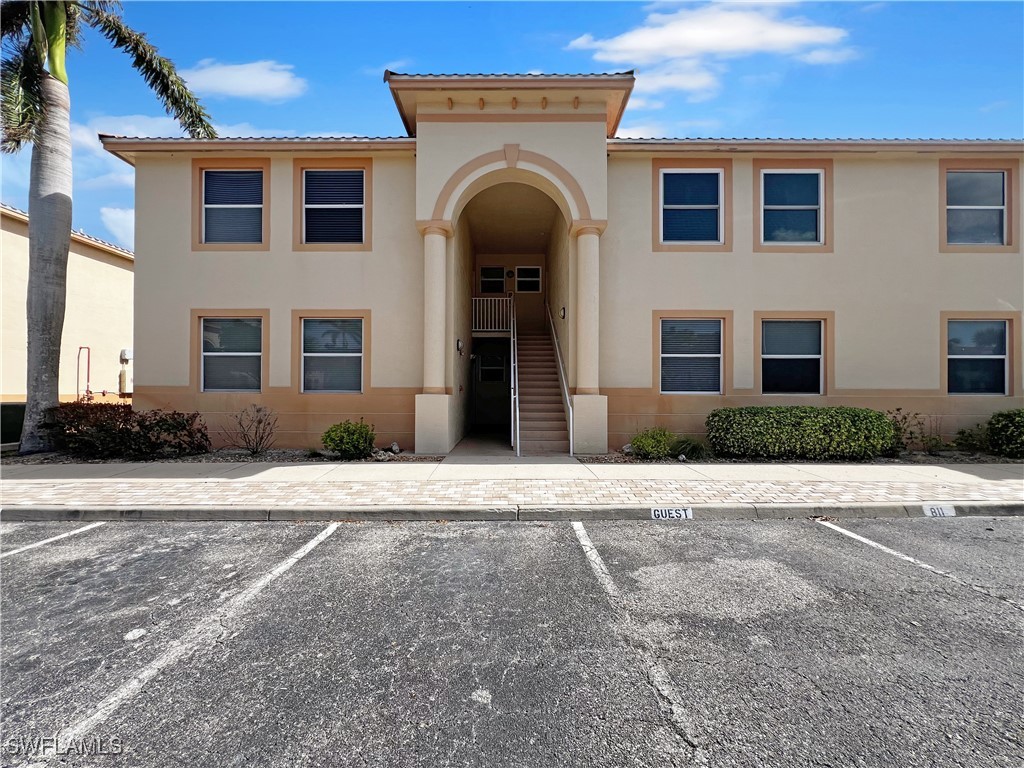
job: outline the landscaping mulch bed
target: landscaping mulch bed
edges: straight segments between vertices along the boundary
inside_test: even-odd
[[[765,459],[723,458],[713,457],[684,462],[677,459],[645,460],[620,452],[616,452],[603,455],[577,457],[580,462],[598,464],[672,464],[681,463],[704,464],[766,464],[770,463],[789,464],[848,464],[852,463],[882,465],[921,464],[1024,464],[1024,460],[1008,458],[991,454],[973,453],[954,451],[944,451],[936,454],[931,454],[924,452],[908,452],[894,458],[879,458],[864,462],[836,461],[796,459]]]
[[[155,460],[164,463],[239,463],[264,462],[287,463],[291,462],[314,463],[329,463],[440,462],[445,456],[416,455],[404,453],[394,454],[388,451],[379,451],[372,457],[363,460],[347,461],[331,455],[322,453],[313,453],[304,449],[271,449],[256,457],[249,455],[246,451],[235,448],[223,448],[204,454],[180,457],[160,458]],[[119,459],[82,459],[58,452],[48,452],[19,457],[16,453],[2,455],[2,464],[107,464],[136,463],[143,460]]]

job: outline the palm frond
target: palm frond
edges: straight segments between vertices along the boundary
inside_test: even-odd
[[[180,76],[172,62],[159,54],[156,48],[147,40],[145,35],[130,28],[115,14],[91,4],[82,4],[83,20],[97,30],[117,48],[132,56],[135,69],[139,71],[147,83],[161,101],[166,111],[173,116],[191,138],[216,138],[216,132],[210,122],[208,113]]]
[[[31,12],[30,3],[26,0],[3,0],[0,4],[0,34],[5,42],[10,38],[24,35],[30,23]]]
[[[44,75],[30,38],[25,36],[20,51],[11,51],[5,57],[0,75],[0,152],[13,153],[21,149],[24,144],[32,142],[43,115],[43,104],[41,81]]]

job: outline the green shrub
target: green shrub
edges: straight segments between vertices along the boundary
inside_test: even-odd
[[[50,410],[47,417],[47,426],[52,432],[55,447],[77,457],[94,459],[111,458],[153,459],[197,454],[209,452],[210,442],[206,427],[198,413],[183,413],[175,411],[134,411],[128,404],[75,402],[63,404]]]
[[[986,425],[978,424],[971,428],[959,429],[953,441],[953,446],[959,451],[979,453],[985,453],[990,450],[989,445]]]
[[[652,427],[639,432],[632,438],[630,443],[635,457],[646,460],[664,459],[672,456],[672,447],[676,440],[675,436],[663,427]]]
[[[1011,410],[994,413],[988,422],[987,429],[988,439],[991,451],[998,455],[1018,459],[1024,459],[1024,408]]]
[[[925,424],[923,416],[916,412],[904,412],[900,406],[895,409],[886,411],[886,415],[892,424],[894,431],[894,436],[892,444],[883,450],[883,455],[894,458],[922,443],[925,432]]]
[[[708,443],[716,455],[749,458],[831,460],[867,460],[877,457],[893,445],[896,438],[893,424],[885,414],[868,409],[841,407],[785,406],[757,406],[753,407],[719,409],[710,413],[706,421]]]
[[[707,444],[698,440],[686,437],[679,437],[674,442],[670,453],[674,457],[684,456],[688,461],[699,461],[709,457],[710,451]]]
[[[373,425],[366,425],[361,418],[359,422],[355,422],[348,420],[331,426],[323,433],[322,442],[327,451],[338,454],[340,458],[348,460],[368,458],[372,453],[374,447],[375,433]]]

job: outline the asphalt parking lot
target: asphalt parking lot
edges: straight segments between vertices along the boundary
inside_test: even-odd
[[[541,523],[0,523],[0,697],[2,765],[159,766],[784,766],[1019,767],[1024,764],[1024,578],[1024,519],[1017,518],[842,520],[830,526],[813,520]]]

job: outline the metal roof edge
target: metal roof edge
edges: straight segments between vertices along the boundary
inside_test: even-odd
[[[88,234],[80,230],[71,230],[71,240],[94,247],[111,254],[133,262],[135,261],[134,252],[117,245]],[[0,203],[0,214],[1,214],[28,224],[29,218],[28,213],[22,210],[4,203]]]

